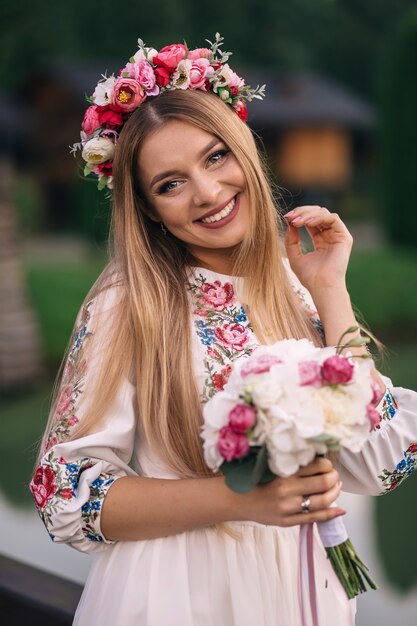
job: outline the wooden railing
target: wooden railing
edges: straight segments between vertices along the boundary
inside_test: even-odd
[[[23,626],[27,624],[31,626],[68,626],[72,624],[74,615],[82,590],[82,585],[67,580],[25,564],[0,555],[0,623],[6,626]]]

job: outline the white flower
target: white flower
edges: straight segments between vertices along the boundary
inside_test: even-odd
[[[148,50],[147,48],[147,61],[152,64],[153,62],[154,57],[158,54],[158,52],[157,50],[153,48],[149,48]]]
[[[271,372],[257,377],[256,383],[253,387],[252,392],[252,399],[255,405],[256,406],[262,409],[267,409],[278,402],[283,395],[283,391],[281,386],[271,374]],[[248,382],[250,386],[250,378]]]
[[[87,162],[89,166],[93,167],[107,161],[112,160],[114,153],[114,145],[112,141],[102,137],[95,137],[86,142],[83,149],[82,154],[83,159]]]
[[[216,76],[214,84],[214,91],[218,92],[217,91],[219,87],[225,87],[225,86],[241,88],[244,84],[244,81],[231,69],[227,63],[226,63],[221,66],[221,68],[216,72]]]
[[[172,87],[179,89],[188,89],[190,82],[190,71],[192,63],[190,60],[184,59],[178,65],[176,70],[172,76]]]
[[[95,104],[99,106],[103,106],[107,105],[112,102],[113,89],[116,79],[113,75],[108,78],[106,78],[98,83],[94,92],[92,98]]]
[[[147,60],[144,52],[141,48],[134,54],[133,58],[135,63],[140,63],[140,61],[145,60]]]

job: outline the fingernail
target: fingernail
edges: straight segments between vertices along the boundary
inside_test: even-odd
[[[302,219],[300,215],[299,217],[294,218],[291,223],[293,224],[300,221]]]
[[[288,217],[294,214],[294,210],[290,210],[292,211],[287,212],[285,216],[286,217]]]
[[[338,516],[342,516],[346,514],[346,510],[342,509],[337,509],[337,514]]]

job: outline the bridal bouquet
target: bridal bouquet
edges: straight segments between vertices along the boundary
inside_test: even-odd
[[[245,493],[258,484],[271,480],[276,476],[289,477],[316,457],[344,447],[358,453],[372,430],[380,422],[380,416],[374,407],[375,391],[371,375],[372,359],[362,359],[360,363],[340,354],[342,348],[355,345],[356,339],[338,348],[331,347],[319,348],[306,339],[289,339],[257,348],[250,357],[235,362],[232,373],[223,391],[218,392],[205,406],[202,434],[205,458],[209,467],[224,474],[227,485],[236,492]],[[329,558],[349,598],[353,597],[366,590],[364,579],[375,589],[367,568],[357,555],[348,537],[342,520],[338,518],[318,525],[319,532]],[[350,327],[343,337],[356,329]]]

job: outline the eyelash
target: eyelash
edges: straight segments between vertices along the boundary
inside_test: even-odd
[[[212,161],[215,157],[220,156],[220,158],[213,161],[214,164],[222,160],[230,151],[227,149],[220,149],[215,152],[208,158],[208,162]],[[169,192],[177,187],[169,188],[169,186],[179,181],[169,181],[163,184],[158,190],[158,195],[162,195]]]

